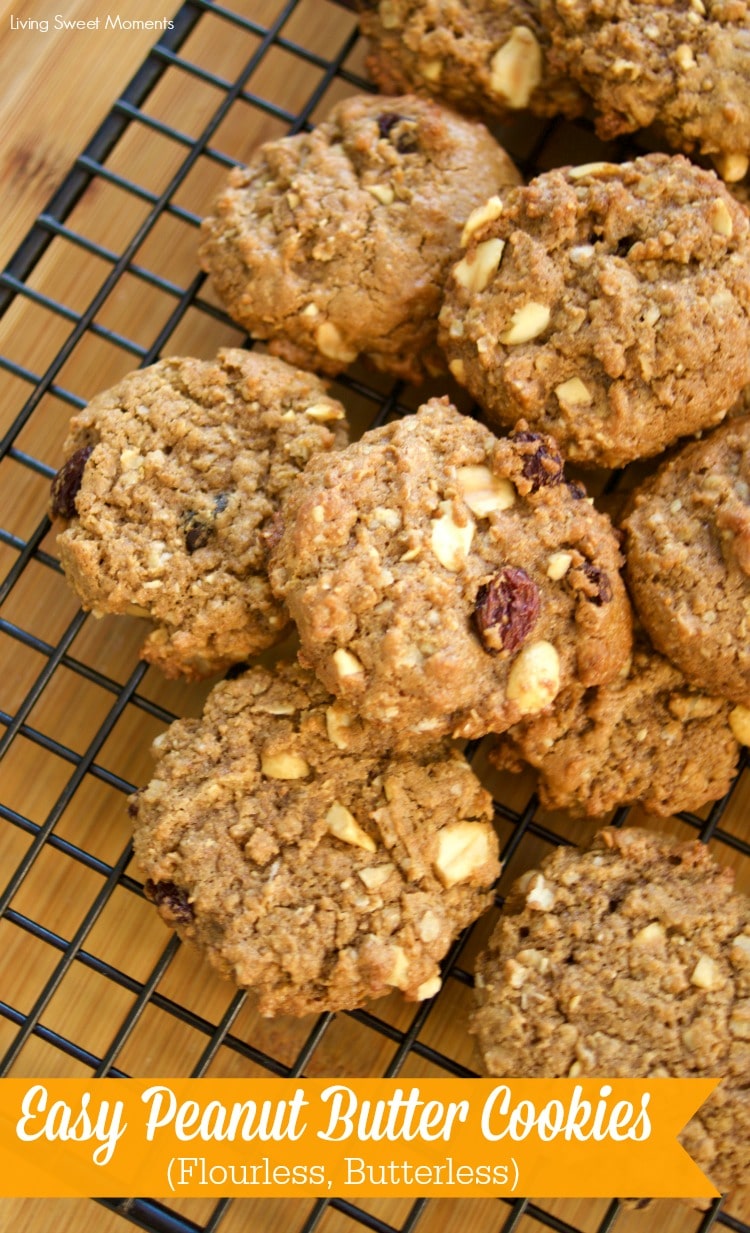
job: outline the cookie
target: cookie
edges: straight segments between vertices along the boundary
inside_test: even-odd
[[[668,462],[634,494],[632,511],[623,523],[627,536],[627,567],[630,589],[642,621],[656,647],[678,665],[690,682],[750,708],[750,417],[743,416],[730,421],[705,440],[687,446]]]
[[[462,110],[505,116],[526,108],[539,115],[577,116],[583,109],[584,97],[569,75],[554,71],[547,60],[550,40],[540,20],[537,4],[524,0],[380,0],[362,0],[359,27],[372,43],[366,64],[371,77],[385,93],[413,90],[434,94]]]
[[[423,98],[356,96],[338,104],[315,130],[264,144],[246,167],[235,169],[204,224],[200,258],[229,314],[254,337],[269,341],[269,350],[289,361],[335,374],[362,354],[377,368],[413,381],[445,371],[445,362],[435,340],[443,283],[459,245],[460,232],[469,214],[488,198],[521,179],[513,164],[485,127]]]
[[[284,493],[314,454],[343,445],[348,437],[343,407],[327,395],[323,382],[278,360],[235,349],[225,349],[212,361],[173,357],[131,374],[73,417],[64,450],[66,460],[52,484],[51,515],[67,524],[57,540],[61,564],[82,605],[97,616],[110,613],[143,615],[157,626],[143,644],[142,656],[169,676],[201,677],[217,672],[277,642],[285,634],[289,615],[271,592],[267,578],[265,534]]]
[[[656,123],[672,146],[688,153],[696,149],[711,156],[726,180],[739,180],[747,172],[750,152],[750,7],[745,0],[683,0],[679,3],[641,3],[637,0],[543,0],[541,17],[551,34],[554,46],[551,58],[558,72],[568,74],[592,97],[597,113],[597,131],[605,140]]]
[[[509,425],[523,415],[534,428],[555,435],[565,456],[582,464],[612,466],[657,453],[673,440],[719,422],[750,379],[750,218],[713,173],[696,168],[681,156],[649,155],[624,164],[598,163],[550,172],[507,194],[502,205],[469,235],[466,252],[448,280],[439,336],[454,376],[472,392],[491,419]]]
[[[695,690],[672,664],[641,640],[634,653],[630,670],[615,682],[589,690],[574,686],[559,696],[552,714],[524,721],[503,734],[489,758],[499,769],[520,770],[524,761],[539,771],[538,795],[545,809],[565,809],[577,817],[602,815],[619,806],[639,804],[645,811],[662,816],[699,808],[705,803],[723,797],[729,788],[737,765],[742,727],[731,703]]]
[[[682,1131],[682,1143],[720,1190],[731,1190],[747,1177],[750,1166],[750,1091],[746,1082],[750,1065],[750,901],[733,890],[733,872],[720,868],[701,842],[680,843],[645,830],[606,827],[587,851],[561,847],[514,884],[503,915],[476,967],[476,1009],[471,1021],[487,1074],[556,1079],[571,1075],[623,1078],[723,1078],[723,1082]]]
[[[562,460],[551,438],[528,432],[522,423],[515,435],[500,441],[488,429],[456,411],[446,399],[432,399],[416,414],[370,432],[338,455],[312,461],[283,506],[278,537],[268,563],[274,592],[288,605],[299,630],[304,659],[333,691],[371,722],[391,728],[394,740],[441,733],[468,738],[503,730],[526,714],[543,712],[569,683],[595,684],[615,678],[630,652],[630,611],[620,576],[618,543],[608,519],[592,508],[581,487],[564,482]]]
[[[179,720],[155,741],[156,778],[131,800],[136,856],[147,878],[146,891],[165,921],[201,950],[221,974],[257,992],[261,1014],[300,1014],[356,1007],[399,988],[409,1001],[432,997],[440,987],[439,963],[453,940],[490,902],[489,888],[499,872],[491,800],[461,754],[442,743],[401,759],[384,753],[378,735],[337,705],[311,673],[285,664],[273,673],[259,667],[213,688],[201,719]]]
[[[476,973],[476,1006],[471,1025],[489,1076],[723,1077],[723,1081],[680,1136],[686,1148],[722,1191],[746,1183],[750,1153],[750,1090],[746,1084],[750,1061],[750,900],[732,891],[733,872],[720,868],[700,842],[681,843],[643,830],[605,828],[588,851],[560,847],[516,883]]]

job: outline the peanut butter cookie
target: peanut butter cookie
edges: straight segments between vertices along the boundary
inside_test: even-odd
[[[391,729],[394,740],[446,733],[469,738],[498,730],[551,706],[561,689],[576,681],[591,685],[616,678],[630,653],[630,610],[620,576],[618,543],[608,518],[593,509],[581,488],[565,483],[562,460],[552,439],[526,430],[526,425],[502,440],[443,400],[433,399],[416,414],[376,430],[330,459],[312,460],[282,508],[279,537],[270,557],[271,586],[288,606],[298,626],[304,659],[332,690],[368,720]]]
[[[439,336],[454,376],[472,392],[490,418],[509,425],[523,415],[536,430],[552,432],[569,460],[612,467],[659,451],[678,438],[720,422],[750,378],[750,217],[713,173],[696,168],[681,156],[649,155],[624,164],[598,163],[549,172],[509,194],[466,232],[467,250],[448,280]]]
[[[742,709],[691,687],[677,668],[640,639],[629,672],[610,684],[588,689],[572,687],[559,696],[552,714],[523,721],[503,734],[489,758],[499,769],[519,770],[524,761],[539,770],[538,794],[545,809],[565,809],[575,815],[600,815],[622,805],[640,804],[645,811],[666,817],[683,810],[695,811],[705,803],[725,796],[736,769],[743,730]],[[750,741],[750,725],[745,735]]]
[[[541,18],[551,33],[554,45],[552,60],[558,72],[568,74],[593,98],[597,113],[597,130],[606,139],[657,123],[672,146],[688,153],[697,149],[712,156],[721,175],[728,180],[739,180],[747,172],[750,153],[750,9],[747,0],[680,0],[676,3],[643,3],[636,0],[543,0]]]
[[[487,951],[478,961],[476,977],[477,1008],[471,1021],[487,1073],[496,1076],[720,1077],[724,1080],[682,1132],[682,1143],[719,1189],[726,1191],[747,1183],[750,1140],[750,900],[733,891],[733,873],[716,865],[704,844],[681,842],[643,830],[606,828],[587,851],[561,847],[515,883]]]
[[[485,112],[502,116],[527,108],[538,115],[578,115],[583,109],[584,97],[567,72],[564,76],[551,68],[548,59],[550,39],[539,17],[538,5],[527,0],[379,0],[360,0],[360,29],[372,42],[367,68],[374,81],[387,93],[412,89],[434,94],[463,110]]]
[[[52,484],[51,515],[67,524],[57,540],[62,566],[82,605],[98,616],[111,613],[145,616],[157,625],[142,647],[142,655],[169,676],[201,677],[215,673],[280,640],[288,624],[288,613],[272,595],[267,578],[265,534],[285,492],[313,454],[343,445],[348,437],[344,410],[314,375],[292,369],[282,361],[235,349],[222,350],[214,361],[174,357],[133,373],[73,417],[64,450],[66,460]]]
[[[634,494],[632,511],[625,520],[628,578],[634,601],[653,643],[679,667],[688,679],[702,688],[750,708],[750,416],[733,418],[705,440],[685,447]]]
[[[294,363],[335,374],[362,354],[378,369],[415,381],[445,371],[445,360],[435,341],[444,278],[457,251],[461,230],[471,210],[521,178],[513,164],[485,127],[431,101],[414,97],[379,98],[367,95],[342,101],[315,130],[263,144],[246,168],[235,169],[204,225],[200,257],[230,315],[255,338],[267,340],[271,351]]]
[[[385,753],[377,734],[339,706],[310,672],[285,664],[272,673],[261,667],[213,688],[201,719],[180,720],[155,741],[156,778],[131,800],[137,857],[147,877],[146,891],[167,923],[202,950],[220,973],[257,992],[261,1014],[301,1014],[354,1007],[399,988],[410,1001],[432,997],[440,988],[439,962],[458,933],[490,904],[489,888],[499,872],[491,801],[461,754],[443,743],[401,759]]]

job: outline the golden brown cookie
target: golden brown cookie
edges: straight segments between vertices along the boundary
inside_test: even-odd
[[[643,830],[606,828],[587,851],[561,847],[515,883],[502,916],[476,971],[477,1006],[471,1023],[489,1076],[722,1077],[722,1082],[680,1136],[686,1148],[722,1191],[747,1183],[750,1142],[750,900],[734,892],[732,871],[717,866],[704,844],[684,843]]]
[[[440,318],[440,339],[455,377],[471,391],[491,419],[510,426],[522,415],[535,429],[552,433],[571,462],[611,466],[656,453],[678,438],[720,422],[750,378],[750,218],[714,174],[695,167],[681,156],[649,155],[624,164],[597,163],[544,173],[524,188],[515,189],[468,234],[465,256],[453,268]]]
[[[440,988],[439,964],[456,935],[490,903],[489,888],[499,872],[491,802],[462,755],[443,742],[414,755],[394,758],[385,752],[377,733],[340,708],[310,672],[285,664],[272,673],[261,667],[213,688],[201,719],[178,721],[154,743],[157,766],[153,781],[130,801],[135,823],[135,853],[147,877],[146,890],[167,923],[201,949],[220,973],[257,992],[261,1014],[303,1014],[354,1007],[399,988],[410,1001],[432,997]]]
[[[521,181],[515,166],[485,127],[433,102],[413,96],[384,98],[362,95],[340,102],[315,130],[264,144],[246,167],[235,169],[204,225],[200,257],[229,313],[255,338],[268,340],[270,350],[291,362],[335,374],[362,354],[377,368],[413,381],[445,371],[445,361],[435,339],[443,284],[467,216],[487,198]]]
[[[566,484],[561,457],[552,438],[528,432],[522,423],[509,438],[501,439],[442,400],[432,399],[414,415],[370,432],[338,455],[312,461],[283,505],[278,539],[269,561],[274,592],[288,605],[299,630],[304,658],[330,689],[367,720],[391,729],[392,739],[413,742],[415,735],[475,736],[503,730],[526,715],[547,711],[560,690],[575,682],[591,685],[615,678],[628,658],[631,642],[630,609],[619,573],[619,545],[609,520],[592,508],[581,486]]]
[[[344,410],[315,376],[295,370],[279,360],[236,349],[224,349],[213,361],[172,357],[128,376],[73,417],[64,450],[66,460],[52,485],[51,514],[66,524],[57,541],[63,570],[84,606],[98,616],[108,613],[141,615],[156,624],[141,652],[167,675],[208,676],[277,642],[285,633],[289,616],[272,594],[267,580],[265,533],[285,492],[313,455],[343,445],[348,437]]]
[[[729,421],[704,440],[687,446],[667,462],[634,494],[632,511],[624,521],[629,587],[642,621],[656,647],[677,664],[688,679],[701,688],[740,703],[744,712],[750,705],[750,417],[744,415]]]

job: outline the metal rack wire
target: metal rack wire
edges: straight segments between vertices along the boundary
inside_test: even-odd
[[[200,214],[180,200],[195,168],[222,172],[238,158],[223,151],[223,128],[238,103],[276,132],[299,130],[310,123],[332,86],[342,93],[369,88],[356,69],[357,34],[351,14],[331,9],[337,32],[325,54],[304,45],[323,8],[319,0],[263,0],[264,22],[213,0],[187,0],[80,156],[0,277],[0,316],[34,307],[39,338],[46,327],[60,343],[46,360],[41,349],[39,371],[17,358],[10,335],[0,370],[9,380],[11,417],[0,445],[0,466],[12,469],[12,492],[30,492],[23,518],[0,529],[0,561],[7,564],[0,590],[0,634],[8,651],[34,665],[14,695],[12,708],[0,710],[0,761],[22,744],[33,759],[54,762],[61,790],[38,818],[11,800],[0,801],[0,841],[6,838],[14,867],[0,898],[0,926],[42,948],[44,977],[30,1005],[0,999],[0,1076],[38,1064],[30,1046],[40,1044],[87,1075],[122,1077],[128,1072],[122,1056],[145,1013],[160,1012],[173,1027],[184,1026],[200,1041],[200,1052],[186,1072],[205,1076],[220,1050],[229,1052],[243,1072],[294,1077],[306,1072],[325,1045],[337,1016],[323,1015],[286,1051],[248,1042],[236,1027],[247,998],[241,992],[229,996],[221,1014],[210,1015],[162,989],[180,947],[177,939],[162,940],[148,972],[135,976],[122,964],[101,956],[90,939],[116,893],[141,900],[141,883],[128,871],[132,851],[121,830],[103,847],[60,823],[91,783],[120,799],[135,786],[124,770],[111,767],[107,744],[122,721],[164,726],[175,714],[149,685],[146,665],[131,658],[128,679],[117,680],[86,636],[90,618],[80,612],[41,631],[35,618],[25,616],[24,598],[31,576],[63,589],[45,508],[45,485],[54,473],[54,457],[38,446],[49,422],[58,425],[87,398],[67,385],[68,361],[92,342],[112,349],[127,369],[173,351],[189,317],[194,334],[226,339],[237,331],[211,300],[193,256]],[[389,1046],[387,1064],[373,1072],[393,1076],[415,1060],[439,1074],[471,1077],[472,1069],[423,1031],[436,1006],[431,1002],[390,1017],[376,1007],[344,1016],[369,1038]],[[104,982],[104,998],[127,995],[127,1008],[101,1047],[95,1049],[48,1021],[51,1005],[72,971],[92,973]],[[23,890],[48,853],[65,858],[93,878],[97,891],[69,936],[34,917]],[[571,831],[539,812],[535,795],[522,791],[511,805],[504,797],[495,803],[506,865],[532,840],[540,847],[571,841]],[[216,1202],[198,1221],[151,1198],[111,1198],[102,1204],[149,1233],[214,1233],[225,1226],[233,1201]],[[347,1226],[402,1233],[426,1226],[431,1201],[401,1202],[399,1222],[341,1198],[304,1204],[296,1229],[311,1233],[334,1211]],[[96,690],[98,724],[85,726],[85,748],[79,752],[38,716],[61,674],[73,674],[78,688]],[[508,144],[527,173],[556,161],[555,148],[594,141],[587,126],[537,124],[509,133]],[[410,411],[409,391],[356,374],[340,379],[344,401],[358,404],[364,425]],[[167,77],[185,74],[217,99],[193,134],[176,125],[176,117],[152,105]],[[499,1233],[544,1228],[563,1233],[583,1233],[546,1203],[498,1200],[486,1227]],[[143,210],[125,242],[104,240],[79,207],[93,192],[120,194]],[[109,323],[103,310],[126,281],[129,295],[157,293],[163,306],[159,323],[138,339]],[[680,823],[742,860],[750,860],[747,830],[724,825],[732,793],[703,816],[681,815]],[[47,285],[47,257],[62,250],[69,263],[88,262],[98,273],[79,309]],[[263,66],[271,54],[283,54],[309,74],[297,106],[264,96]],[[170,173],[157,188],[141,183],[134,165],[132,135],[166,143]],[[201,63],[192,50],[194,38],[210,20],[214,46],[246,40],[248,56],[231,77],[220,63]],[[721,1228],[750,1233],[750,1227],[716,1203],[702,1217],[685,1214],[683,1226],[698,1233]],[[465,934],[445,961],[446,984],[472,985],[461,959],[469,940]],[[615,1199],[588,1218],[585,1233],[608,1233],[622,1213]],[[165,219],[180,230],[183,277],[172,274],[174,250],[155,234]]]

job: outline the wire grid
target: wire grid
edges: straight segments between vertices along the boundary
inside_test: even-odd
[[[351,15],[335,10],[340,32],[325,52],[302,45],[324,6],[311,0],[265,1],[265,22],[210,0],[187,0],[74,165],[0,277],[0,316],[33,304],[58,344],[38,373],[9,354],[0,354],[0,372],[12,378],[19,410],[0,442],[0,467],[14,464],[13,477],[40,494],[29,526],[0,530],[0,547],[9,563],[0,590],[0,604],[22,595],[29,574],[61,573],[44,508],[44,488],[56,468],[24,443],[31,426],[48,418],[50,398],[66,412],[85,405],[86,398],[66,386],[66,367],[76,350],[94,340],[127,357],[126,370],[170,353],[188,316],[197,313],[197,331],[237,332],[204,289],[204,276],[190,269],[182,280],[168,275],[158,259],[159,244],[146,261],[141,253],[163,218],[187,228],[193,251],[200,215],[179,200],[198,162],[222,173],[239,159],[221,151],[221,130],[234,107],[241,102],[278,131],[295,132],[309,126],[331,86],[340,85],[339,95],[370,88],[354,68],[357,36]],[[91,619],[78,610],[54,639],[43,636],[22,615],[0,618],[0,631],[14,655],[32,651],[41,662],[9,711],[1,710],[0,759],[11,757],[18,742],[28,742],[35,754],[58,760],[61,790],[40,821],[8,803],[0,803],[3,833],[28,841],[0,898],[0,922],[44,947],[46,974],[34,1002],[25,1009],[0,999],[0,1026],[6,1029],[0,1076],[19,1066],[31,1042],[39,1042],[92,1075],[123,1077],[129,1072],[118,1062],[147,1010],[162,1012],[173,1028],[187,1026],[203,1043],[190,1074],[205,1076],[221,1049],[231,1051],[242,1073],[297,1077],[313,1065],[340,1016],[322,1015],[296,1039],[293,1057],[282,1058],[236,1031],[247,995],[230,995],[222,1014],[208,1016],[160,988],[181,947],[175,936],[164,943],[146,975],[137,976],[99,955],[91,940],[102,914],[116,893],[143,900],[141,883],[129,871],[131,844],[102,856],[97,844],[67,838],[60,819],[92,780],[121,798],[138,784],[107,766],[106,746],[117,725],[129,716],[134,724],[169,724],[176,714],[148,689],[146,664],[138,662],[124,682],[102,669],[96,654],[79,654],[77,647]],[[342,1016],[391,1051],[387,1063],[374,1072],[393,1077],[415,1058],[441,1074],[471,1078],[473,1069],[423,1036],[434,1003],[427,1002],[391,1021],[376,1007]],[[69,937],[17,906],[27,880],[47,853],[62,855],[93,876],[97,892]],[[106,982],[104,998],[127,994],[126,1011],[105,1047],[94,1050],[44,1020],[67,974],[82,968]],[[99,690],[101,716],[81,754],[33,719],[61,673],[72,673],[78,688]],[[530,837],[543,846],[569,842],[576,835],[538,811],[536,796],[527,790],[495,801],[506,866]],[[201,1223],[153,1198],[102,1199],[102,1204],[131,1223],[152,1233],[211,1233],[223,1226],[234,1201],[213,1202]],[[526,174],[560,161],[560,148],[593,149],[595,141],[588,126],[532,122],[504,138]],[[102,184],[143,205],[143,218],[125,243],[113,246],[76,225],[76,206]],[[390,1233],[412,1233],[435,1201],[402,1202],[399,1223],[342,1198],[313,1201],[295,1228],[312,1233],[334,1210],[345,1224]],[[85,306],[75,310],[36,278],[55,242],[94,260],[102,277]],[[148,107],[169,73],[184,75],[217,95],[216,104],[197,132],[187,133]],[[169,306],[159,327],[139,339],[101,321],[101,310],[127,279],[129,296],[157,291]],[[403,386],[353,374],[340,379],[345,402],[358,401],[366,427],[414,409]],[[579,1233],[578,1227],[544,1205],[524,1199],[493,1201],[485,1228],[510,1233],[519,1227]],[[116,158],[132,133],[156,135],[176,157],[168,182],[154,189]],[[262,86],[264,63],[279,52],[314,72],[314,84],[295,108],[265,97]],[[209,19],[229,44],[246,37],[251,54],[232,78],[190,57],[191,39]],[[742,858],[750,858],[750,843],[722,823],[742,770],[729,795],[701,816],[680,814],[680,823]],[[683,1219],[697,1233],[720,1227],[750,1233],[750,1228],[715,1202],[703,1216]],[[471,931],[466,931],[446,958],[444,988],[473,984],[462,959]],[[586,1226],[586,1233],[609,1233],[622,1211],[614,1199]],[[621,825],[629,814],[623,808],[613,820]]]

